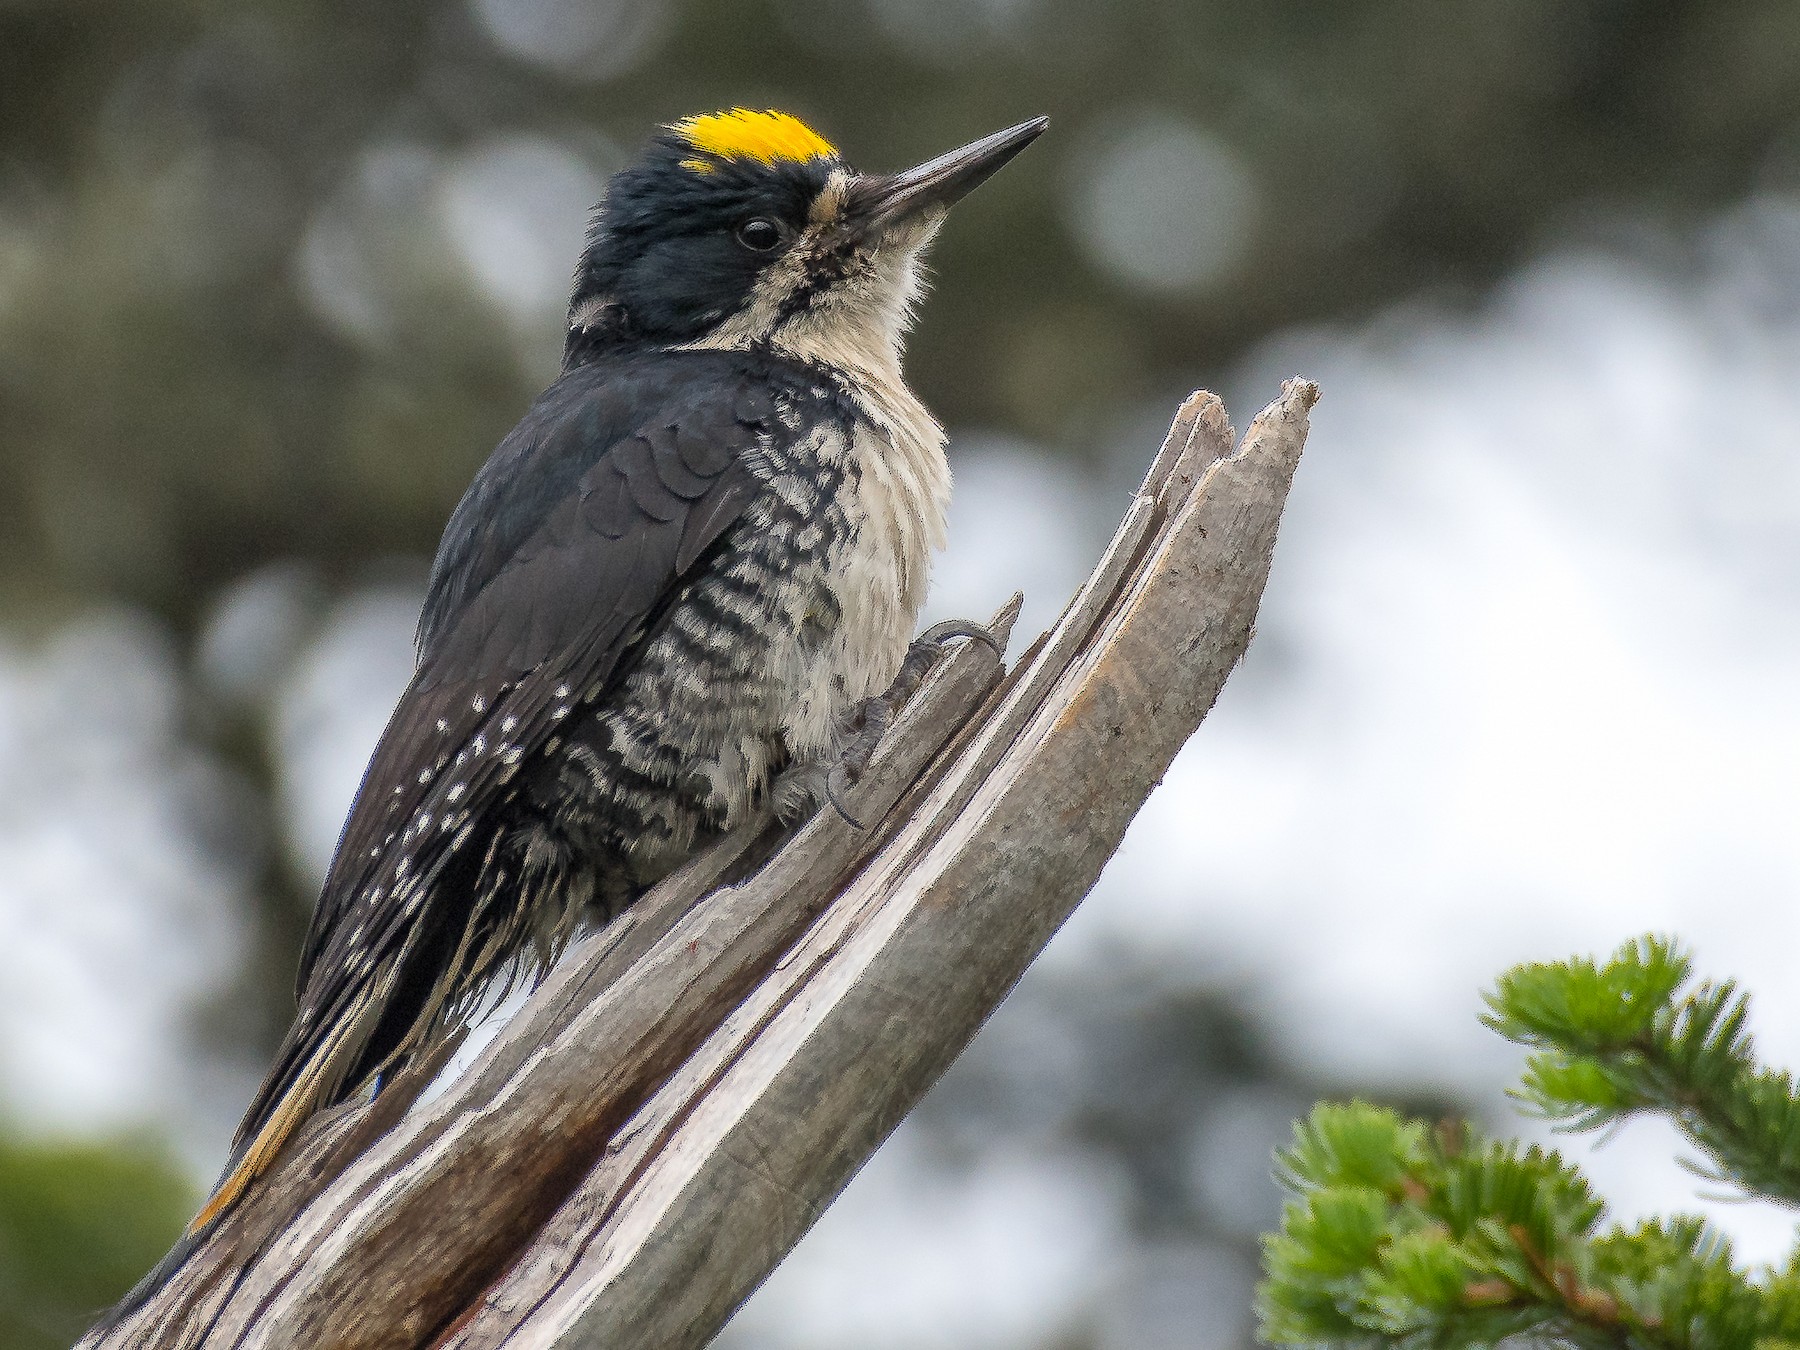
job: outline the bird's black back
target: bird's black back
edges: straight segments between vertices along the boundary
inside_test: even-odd
[[[411,1029],[407,1012],[464,927],[471,898],[449,882],[469,870],[520,769],[551,737],[582,695],[627,669],[646,626],[728,530],[756,490],[758,449],[844,411],[837,388],[818,371],[753,351],[623,352],[571,369],[543,394],[480,470],[449,523],[436,558],[419,627],[417,670],[381,738],[338,844],[305,944],[299,974],[300,1013],[239,1133],[237,1153],[252,1141],[320,1052],[325,1037],[355,1017],[372,979],[389,979],[359,1052],[337,1064],[317,1106],[349,1089],[382,1064]]]

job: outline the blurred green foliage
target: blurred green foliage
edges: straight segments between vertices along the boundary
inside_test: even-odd
[[[191,1183],[162,1153],[140,1142],[120,1145],[33,1143],[0,1137],[0,1345],[9,1350],[49,1350],[71,1344],[98,1314],[124,1293],[166,1251],[186,1223],[196,1199]]]

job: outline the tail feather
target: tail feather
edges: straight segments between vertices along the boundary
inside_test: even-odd
[[[186,1230],[186,1235],[191,1237],[203,1234],[238,1201],[250,1184],[265,1172],[301,1124],[313,1114],[318,1101],[325,1055],[324,1050],[310,1060],[272,1114],[251,1139],[234,1156],[210,1197]]]
[[[260,1131],[247,1150],[234,1155],[210,1197],[167,1254],[91,1329],[91,1335],[105,1335],[142,1307],[179,1271],[202,1245],[217,1224],[279,1152],[302,1115],[296,1110],[290,1110],[291,1097],[284,1099],[281,1110]]]
[[[271,1106],[252,1128],[241,1133],[226,1168],[211,1195],[187,1229],[188,1237],[203,1234],[241,1198],[248,1186],[270,1168],[299,1127],[321,1109],[344,1080],[351,1062],[361,1048],[366,1012],[371,1001],[366,994],[351,1005],[281,1087]]]

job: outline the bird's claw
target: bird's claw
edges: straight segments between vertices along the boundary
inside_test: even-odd
[[[824,793],[826,799],[840,818],[853,829],[860,832],[867,828],[864,823],[850,813],[843,801],[843,794],[853,785],[855,780],[841,761],[832,767],[826,779]]]
[[[893,721],[896,705],[890,698],[893,692],[891,688],[887,693],[863,700],[854,707],[844,723],[849,737],[826,779],[825,796],[844,821],[859,831],[866,827],[843,806],[843,795],[859,781],[871,760],[881,738]]]
[[[824,796],[841,818],[857,831],[867,828],[844,806],[844,796],[860,780],[882,738],[901,709],[918,688],[929,671],[942,656],[947,642],[961,638],[981,642],[1001,656],[1001,646],[991,630],[968,620],[949,620],[933,625],[912,642],[892,683],[882,694],[862,700],[851,711],[843,723],[849,738],[826,779]]]
[[[947,643],[957,639],[978,641],[989,647],[997,657],[1003,655],[1000,642],[988,628],[969,620],[944,620],[930,627],[912,642],[890,687],[881,697],[889,706],[890,712],[896,713],[919,687],[925,676],[944,654]]]
[[[1005,655],[999,641],[990,628],[970,620],[951,619],[942,621],[929,628],[914,641],[911,648],[916,649],[923,644],[929,644],[937,654],[946,642],[958,638],[977,641],[985,645],[998,657]]]

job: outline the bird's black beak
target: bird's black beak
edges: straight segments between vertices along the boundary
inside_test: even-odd
[[[1038,117],[1002,131],[996,132],[899,174],[870,176],[858,179],[851,191],[848,215],[859,235],[877,233],[928,211],[947,209],[1004,166],[1048,127],[1048,117]]]

